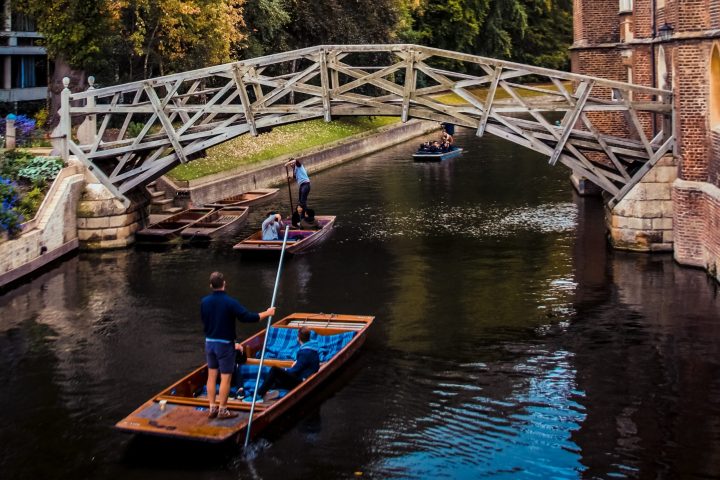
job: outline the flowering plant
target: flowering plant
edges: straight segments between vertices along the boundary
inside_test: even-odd
[[[24,221],[23,217],[16,209],[19,198],[17,192],[15,184],[9,179],[0,176],[0,232],[8,232],[11,236],[20,230],[20,224]]]

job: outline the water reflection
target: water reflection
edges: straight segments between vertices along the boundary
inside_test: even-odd
[[[718,289],[702,272],[677,267],[670,257],[622,254],[606,249],[602,204],[572,196],[565,170],[548,168],[543,159],[501,141],[476,138],[462,131],[457,140],[468,146],[469,154],[442,164],[414,164],[409,158],[415,141],[313,176],[311,203],[318,213],[338,214],[336,232],[314,253],[287,261],[279,286],[278,312],[311,311],[376,315],[377,319],[360,354],[322,388],[262,435],[249,458],[231,444],[219,450],[129,437],[113,431],[112,425],[143,401],[203,361],[198,301],[207,291],[208,273],[220,269],[227,275],[229,292],[256,311],[269,304],[277,262],[250,261],[230,249],[237,238],[226,238],[203,248],[140,249],[80,255],[0,297],[0,378],[5,388],[0,396],[0,463],[7,478],[354,478],[357,471],[370,478],[707,478],[720,472],[720,424],[720,346]],[[266,211],[287,209],[282,198],[254,212],[236,237],[242,237],[257,227]],[[239,325],[242,336],[256,332],[258,325]]]

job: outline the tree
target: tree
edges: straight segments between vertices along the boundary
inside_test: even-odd
[[[86,88],[86,71],[95,75],[99,83],[127,81],[207,66],[230,61],[236,45],[244,39],[242,11],[242,0],[18,0],[14,8],[36,19],[38,29],[43,35],[48,54],[54,63],[53,79],[50,84],[52,125],[56,124],[63,76],[71,76],[71,85],[76,91]]]
[[[286,0],[246,0],[244,7],[244,17],[247,30],[247,38],[242,48],[242,57],[247,58],[252,58],[282,51],[288,50],[288,35],[285,28],[291,21],[291,16],[287,9]]]

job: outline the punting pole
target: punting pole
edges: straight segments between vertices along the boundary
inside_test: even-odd
[[[266,331],[264,338],[256,381],[252,401],[247,427],[246,436],[244,444],[244,448],[247,448],[249,442],[253,416],[257,397],[257,392],[261,375],[269,330],[272,320],[272,316],[269,316],[267,320]],[[275,302],[281,273],[284,254],[289,231],[289,225],[287,225],[285,230],[281,253],[277,272],[272,296],[271,307],[275,306]]]
[[[285,166],[286,172],[286,176],[288,188],[290,204],[291,209],[290,210],[290,214],[291,218],[294,211],[292,196],[291,183],[288,169],[287,165]]]

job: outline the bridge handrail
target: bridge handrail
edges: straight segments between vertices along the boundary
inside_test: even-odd
[[[102,97],[125,91],[134,91],[146,85],[153,86],[164,84],[179,80],[188,81],[213,75],[226,74],[239,67],[260,68],[305,56],[331,50],[338,50],[348,53],[381,52],[398,52],[414,50],[434,56],[438,56],[473,63],[526,71],[531,74],[550,76],[570,81],[582,81],[593,80],[596,85],[652,95],[662,96],[662,103],[669,103],[672,96],[672,91],[596,77],[518,63],[413,44],[374,44],[372,45],[321,45],[244,60],[143,80],[113,86],[103,87],[71,94],[71,101],[94,97]]]

